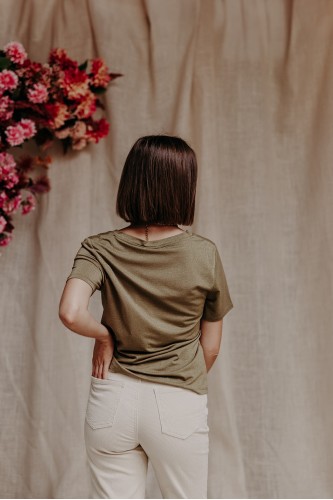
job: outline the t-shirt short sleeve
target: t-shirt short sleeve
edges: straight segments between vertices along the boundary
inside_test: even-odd
[[[101,287],[104,282],[104,271],[98,259],[98,254],[91,239],[89,237],[81,242],[81,246],[76,255],[74,261],[70,275],[67,277],[66,282],[72,278],[78,278],[88,283],[91,287],[93,292]]]
[[[215,256],[214,277],[213,284],[206,297],[202,319],[209,321],[219,321],[233,308],[233,304],[230,295],[221,259],[217,249],[215,246]]]

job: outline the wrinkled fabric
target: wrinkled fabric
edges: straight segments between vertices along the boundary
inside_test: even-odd
[[[0,4],[0,46],[11,40],[22,41],[32,59],[45,62],[50,48],[62,47],[79,62],[93,56],[103,57],[112,72],[124,74],[113,82],[103,99],[111,128],[108,138],[77,153],[62,154],[61,147],[55,147],[49,172],[52,190],[39,198],[37,209],[27,216],[15,216],[14,240],[0,258],[1,274],[1,387],[0,496],[14,498],[85,498],[88,488],[83,433],[84,413],[89,390],[93,342],[66,329],[58,317],[58,307],[65,280],[80,242],[88,235],[126,226],[115,214],[115,200],[122,167],[131,146],[139,136],[158,133],[179,134],[196,150],[199,170],[195,220],[191,230],[216,242],[226,273],[234,307],[224,320],[220,355],[208,375],[210,441],[208,498],[329,498],[333,496],[332,364],[333,194],[332,154],[333,78],[332,52],[333,4],[330,0],[142,0],[2,0]],[[150,467],[146,494],[156,499],[160,494]],[[95,293],[89,307],[96,318],[101,318],[100,300]]]
[[[145,498],[148,467],[148,459],[155,472],[163,498],[207,498],[208,461],[209,455],[209,436],[207,394],[198,394],[193,391],[169,385],[165,385],[120,373],[109,371],[106,380],[92,377],[85,419],[84,436],[91,479],[91,498]]]
[[[220,321],[233,307],[222,263],[215,242],[186,230],[173,236],[156,240],[146,241],[118,230],[114,230],[86,237],[75,256],[72,269],[66,281],[73,278],[81,279],[90,285],[93,293],[99,289],[103,308],[101,322],[109,331],[114,343],[113,361],[115,370],[120,373],[134,375],[155,382],[173,385],[205,395],[208,391],[206,364],[200,338],[201,332],[200,325],[201,319],[209,321]]]

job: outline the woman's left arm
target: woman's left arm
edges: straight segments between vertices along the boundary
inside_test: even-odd
[[[93,376],[100,378],[106,378],[108,368],[113,356],[114,344],[112,337],[106,327],[99,322],[95,320],[88,310],[89,301],[92,294],[92,289],[88,283],[78,278],[70,278],[67,282],[63,291],[59,306],[59,317],[65,326],[74,332],[80,335],[96,339],[93,357]]]

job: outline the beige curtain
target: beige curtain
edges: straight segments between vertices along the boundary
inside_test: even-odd
[[[23,42],[31,58],[44,62],[51,47],[64,47],[73,58],[104,57],[112,71],[124,73],[108,90],[105,102],[112,129],[107,139],[79,153],[63,156],[58,149],[49,172],[53,190],[41,197],[37,211],[25,217],[17,217],[14,241],[1,256],[1,410],[0,495],[11,498],[87,498],[90,489],[83,437],[84,414],[89,387],[93,341],[67,331],[58,318],[58,303],[75,254],[85,236],[127,225],[115,216],[115,198],[123,162],[132,144],[141,135],[152,133],[180,134],[196,149],[200,167],[195,224],[190,229],[217,242],[235,308],[224,319],[221,355],[209,374],[209,417],[210,433],[209,498],[327,498],[333,495],[332,293],[333,265],[333,167],[333,1],[326,0],[0,0],[0,46],[13,39]],[[147,498],[161,497],[151,465],[147,483]],[[100,292],[93,294],[90,311],[101,318]]]

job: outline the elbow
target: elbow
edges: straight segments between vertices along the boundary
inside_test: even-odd
[[[62,322],[65,326],[69,327],[75,323],[77,319],[78,310],[69,310],[61,308],[59,308],[59,317]]]

